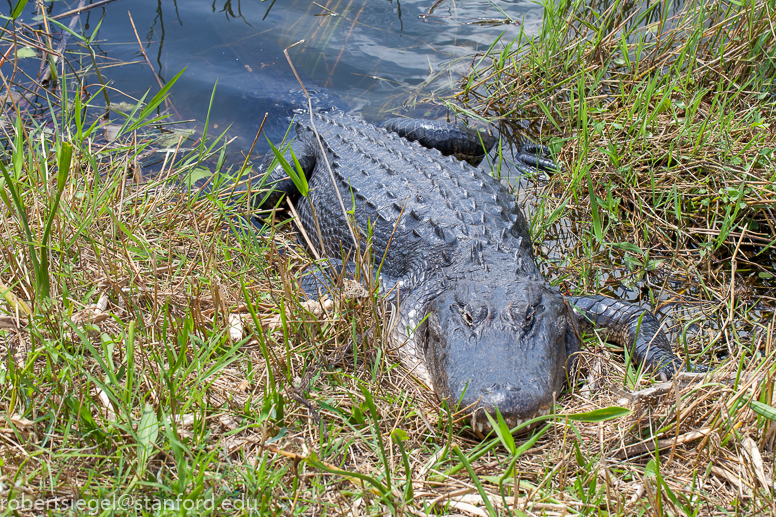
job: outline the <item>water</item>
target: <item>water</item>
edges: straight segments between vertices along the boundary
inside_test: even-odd
[[[378,121],[392,110],[415,116],[445,117],[446,109],[440,107],[439,97],[451,93],[477,52],[485,51],[502,32],[505,41],[515,38],[522,27],[529,35],[540,28],[543,7],[529,0],[444,0],[426,17],[435,0],[380,0],[280,1],[187,0],[183,2],[156,0],[120,0],[81,14],[81,27],[89,36],[102,19],[95,47],[102,74],[111,83],[110,102],[133,102],[148,89],[159,90],[154,72],[163,84],[185,67],[186,71],[170,94],[173,117],[191,120],[201,135],[214,85],[218,83],[210,114],[210,134],[229,128],[228,136],[237,138],[230,146],[232,152],[249,149],[264,114],[269,113],[268,136],[278,140],[287,127],[291,113],[304,99],[282,50],[304,39],[288,52],[306,87],[317,92],[316,100],[356,113],[369,121]],[[52,16],[78,5],[72,1],[48,4]],[[130,14],[153,70],[145,63],[127,10]],[[22,20],[33,25],[34,7],[30,7]],[[96,76],[88,77],[91,92],[98,87]],[[268,149],[262,140],[257,148],[259,155]],[[500,22],[506,15],[522,24]],[[59,21],[68,24],[70,17]]]

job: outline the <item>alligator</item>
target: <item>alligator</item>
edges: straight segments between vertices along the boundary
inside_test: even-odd
[[[309,121],[296,123],[296,137],[292,147],[310,188],[305,198],[280,166],[272,167],[273,156],[266,156],[258,170],[265,185],[272,185],[270,192],[254,196],[259,209],[275,208],[285,195],[295,207],[307,241],[338,272],[352,274],[355,253],[370,239],[375,263],[379,265],[378,285],[395,310],[390,340],[405,368],[436,392],[450,407],[465,408],[475,435],[491,428],[484,414],[495,415],[496,407],[510,427],[548,412],[561,392],[580,345],[580,332],[593,328],[602,329],[608,340],[626,346],[635,360],[667,379],[686,366],[673,350],[655,315],[641,306],[601,296],[564,296],[545,281],[536,263],[527,221],[507,187],[483,170],[457,158],[476,163],[496,140],[484,133],[441,122],[390,120],[379,127],[337,111],[330,113],[313,113]],[[555,166],[543,146],[528,146],[520,155],[524,166]]]

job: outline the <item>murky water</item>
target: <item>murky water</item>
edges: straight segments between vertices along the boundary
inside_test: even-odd
[[[249,149],[264,113],[269,113],[268,134],[274,139],[281,137],[287,127],[291,113],[305,99],[282,50],[304,39],[288,52],[306,87],[313,91],[320,106],[330,104],[359,114],[371,121],[380,120],[386,112],[400,110],[413,115],[444,116],[445,110],[427,101],[449,94],[478,51],[485,51],[502,32],[505,41],[515,38],[521,29],[530,34],[539,29],[543,7],[529,0],[443,0],[429,13],[436,0],[322,0],[242,1],[238,0],[120,0],[80,14],[80,27],[90,36],[101,20],[95,47],[102,75],[111,82],[110,102],[132,101],[148,89],[159,90],[155,75],[164,83],[185,67],[186,71],[170,94],[175,117],[194,120],[200,133],[206,117],[213,88],[217,87],[210,114],[210,134],[229,128],[229,136],[238,138],[229,146],[234,151]],[[76,6],[75,1],[47,3],[50,15],[56,15]],[[23,21],[31,24],[36,13],[32,1]],[[261,154],[268,148],[262,140],[256,150]],[[507,17],[520,23],[503,23]],[[140,50],[141,43],[151,67]],[[59,21],[68,24],[69,16]]]

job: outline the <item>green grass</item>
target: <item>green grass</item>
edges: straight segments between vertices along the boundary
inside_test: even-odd
[[[250,206],[228,177],[251,178],[252,163],[228,169],[222,137],[206,138],[169,158],[162,176],[145,177],[135,164],[161,144],[159,127],[169,121],[155,114],[167,92],[147,96],[128,112],[116,139],[106,140],[99,130],[92,101],[72,94],[80,89],[66,66],[57,72],[63,88],[48,96],[54,124],[43,124],[15,105],[19,122],[3,126],[0,262],[0,409],[0,512],[38,515],[41,504],[62,515],[75,505],[94,514],[365,514],[576,515],[705,515],[754,514],[771,508],[774,433],[772,279],[766,276],[772,236],[766,229],[773,198],[769,85],[773,40],[767,3],[698,5],[672,21],[653,7],[654,20],[626,22],[621,3],[596,11],[583,4],[548,6],[542,34],[492,48],[465,82],[461,96],[470,112],[504,122],[525,116],[557,150],[565,172],[533,182],[542,202],[532,210],[535,239],[567,243],[561,254],[540,247],[544,270],[565,290],[590,292],[643,286],[649,303],[672,298],[693,309],[676,317],[684,353],[720,368],[707,381],[662,385],[642,375],[617,350],[591,337],[568,393],[560,394],[554,415],[535,419],[532,436],[513,433],[498,419],[495,433],[481,441],[472,440],[462,419],[398,367],[384,340],[386,307],[367,290],[351,289],[325,305],[299,301],[298,276],[311,260],[300,253],[285,223],[258,233],[243,223]],[[192,195],[179,185],[193,180],[211,177],[209,191]]]

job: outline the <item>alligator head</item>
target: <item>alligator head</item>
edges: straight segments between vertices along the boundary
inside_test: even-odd
[[[491,427],[483,411],[495,416],[496,407],[511,426],[549,411],[554,400],[560,393],[566,377],[565,370],[569,358],[580,346],[565,300],[538,278],[519,278],[504,280],[491,272],[462,279],[434,299],[430,306],[424,337],[426,363],[435,390],[439,396],[447,400],[450,407],[470,408],[473,429],[480,432]]]

